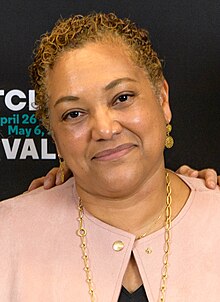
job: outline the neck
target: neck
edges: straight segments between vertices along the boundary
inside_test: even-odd
[[[134,234],[135,236],[139,236],[140,234],[145,232],[148,227],[155,221],[156,222],[154,228],[163,227],[164,218],[157,221],[158,215],[160,215],[165,206],[166,200],[166,184],[165,169],[156,173],[137,189],[133,192],[131,192],[125,196],[118,199],[114,198],[90,194],[89,192],[84,191],[81,187],[77,187],[78,193],[82,200],[83,205],[87,211],[97,218],[108,224]],[[155,229],[150,230],[154,231]]]

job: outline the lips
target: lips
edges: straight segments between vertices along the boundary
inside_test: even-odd
[[[96,153],[92,159],[101,160],[105,161],[106,160],[117,159],[130,152],[135,146],[136,145],[129,143],[124,144],[120,145],[115,148],[110,149],[106,149],[106,150]]]

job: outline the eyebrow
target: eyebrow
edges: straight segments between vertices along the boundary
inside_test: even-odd
[[[58,105],[59,103],[71,101],[75,101],[79,100],[79,97],[73,96],[65,96],[60,98],[55,102],[54,107]]]
[[[114,80],[107,85],[104,89],[106,91],[107,91],[115,87],[123,82],[137,82],[137,81],[133,79],[128,77],[123,77],[125,78],[121,78]]]
[[[137,81],[133,79],[128,77],[123,77],[125,78],[121,78],[114,80],[108,84],[108,85],[104,87],[104,90],[107,91],[114,88],[115,87],[123,82],[137,82]],[[60,98],[55,102],[54,107],[55,107],[59,104],[63,102],[75,101],[79,100],[79,97],[73,96],[65,96]]]

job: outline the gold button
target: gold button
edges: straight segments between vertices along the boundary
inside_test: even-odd
[[[113,250],[116,251],[121,251],[124,247],[124,243],[121,241],[115,241],[112,246]]]
[[[152,253],[152,249],[150,248],[148,248],[144,251],[148,254],[151,254]]]

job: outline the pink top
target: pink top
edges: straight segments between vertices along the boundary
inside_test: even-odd
[[[77,197],[72,178],[67,183],[47,191],[40,189],[34,191],[0,203],[0,302],[90,302],[81,255],[80,239],[76,234],[78,223]],[[219,188],[213,191],[206,188],[201,180],[182,177],[191,189],[190,197],[179,215],[173,221],[171,249],[169,261],[167,292],[166,302],[214,302],[219,301],[220,283],[220,192]],[[136,242],[134,235],[108,225],[98,220],[85,211],[85,226],[88,231],[87,238],[91,271],[97,297],[97,302],[116,302],[120,293],[122,281],[132,250],[133,251],[143,282],[149,302],[158,301],[161,275],[164,239],[164,230],[162,229]],[[112,249],[114,242],[119,240],[124,243],[124,248],[117,252]],[[150,253],[146,252],[147,248]]]

